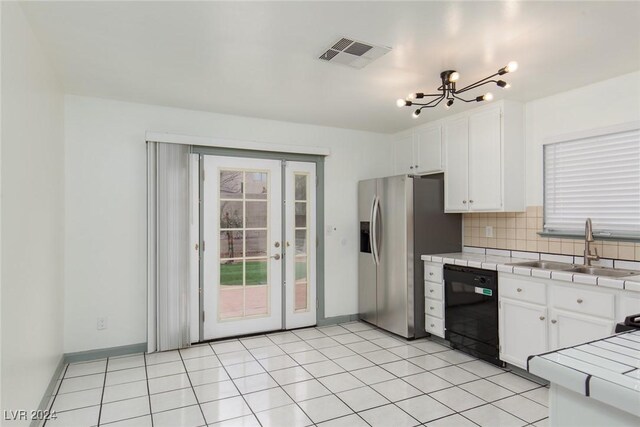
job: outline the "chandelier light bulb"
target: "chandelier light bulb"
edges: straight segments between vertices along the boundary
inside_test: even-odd
[[[460,76],[461,75],[457,72],[454,72],[450,74],[449,79],[450,82],[455,82],[459,80]]]
[[[416,94],[414,93],[410,93],[410,94],[406,96],[408,97],[405,99],[410,100],[414,100],[416,98]]]
[[[508,89],[512,86],[508,83],[507,82],[503,88],[504,89]]]
[[[399,99],[396,101],[396,105],[399,107],[403,107],[407,105],[407,101],[403,99]]]
[[[515,61],[510,61],[505,68],[505,71],[509,73],[511,72],[515,72],[518,68],[518,63]]]
[[[422,110],[418,109],[417,110],[416,109],[412,115],[413,119],[418,118],[419,114],[420,116],[421,111]]]
[[[490,92],[488,92],[482,97],[484,101],[492,101],[493,99],[493,94]]]

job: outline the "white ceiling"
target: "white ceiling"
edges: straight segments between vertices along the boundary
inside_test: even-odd
[[[22,6],[38,37],[46,48],[69,93],[248,116],[391,133],[469,107],[458,104],[448,113],[442,107],[424,111],[418,120],[411,119],[411,108],[397,109],[395,100],[417,90],[431,91],[439,85],[439,72],[449,68],[461,72],[459,87],[491,74],[510,60],[518,60],[520,69],[507,77],[514,87],[505,92],[496,87],[490,89],[497,97],[523,101],[535,99],[640,69],[640,2],[538,2],[508,1],[504,2],[24,2]],[[391,52],[360,70],[321,61],[315,58],[342,35],[392,48]]]

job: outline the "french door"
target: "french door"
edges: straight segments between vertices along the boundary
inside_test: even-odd
[[[199,292],[201,306],[202,340],[226,337],[289,328],[312,325],[316,322],[315,273],[315,231],[315,164],[262,159],[228,157],[203,155],[202,195],[203,213],[200,220],[203,233],[202,250],[203,278]]]

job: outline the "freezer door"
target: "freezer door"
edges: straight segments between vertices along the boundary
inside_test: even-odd
[[[378,326],[389,331],[408,338],[413,335],[413,294],[408,295],[409,275],[413,276],[413,259],[409,260],[409,254],[414,252],[408,249],[412,244],[413,229],[411,229],[413,210],[413,180],[406,176],[397,176],[382,179],[378,191],[379,204],[380,208],[377,223],[379,234],[377,247],[379,260],[377,292]]]
[[[359,242],[358,265],[358,312],[361,319],[373,324],[377,324],[376,275],[376,267],[373,237],[374,237],[373,222],[373,209],[377,194],[377,180],[367,180],[359,182],[358,187],[358,217],[359,237],[361,241]]]

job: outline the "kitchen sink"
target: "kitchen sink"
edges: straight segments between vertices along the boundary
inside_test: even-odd
[[[562,271],[592,275],[611,277],[622,277],[640,275],[640,271],[617,269],[606,267],[577,265],[559,262],[547,261],[527,261],[525,262],[510,263],[506,265],[522,267],[538,268],[540,269]]]
[[[551,261],[529,261],[527,262],[510,263],[506,265],[509,265],[523,267],[527,267],[543,269],[548,270],[569,270],[575,267],[575,265],[571,264],[564,263]]]
[[[616,277],[622,277],[636,275],[640,275],[640,271],[627,270],[593,266],[575,266],[568,271],[576,273],[580,273],[584,274],[601,276]]]

